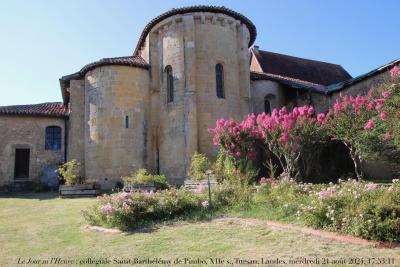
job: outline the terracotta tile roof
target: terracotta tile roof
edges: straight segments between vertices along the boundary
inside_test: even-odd
[[[105,58],[86,65],[79,71],[75,73],[60,78],[60,84],[64,103],[68,103],[69,99],[69,94],[66,90],[67,87],[69,87],[69,81],[73,79],[82,79],[88,71],[92,70],[97,67],[108,65],[112,65],[129,66],[142,68],[147,69],[151,66],[140,56],[125,56],[123,57]]]
[[[219,13],[227,15],[239,20],[246,25],[249,30],[250,34],[249,47],[253,44],[256,38],[257,33],[255,25],[246,17],[241,14],[223,6],[214,6],[201,5],[197,6],[192,6],[188,7],[176,8],[170,10],[158,16],[149,22],[145,27],[140,37],[137,45],[134,51],[134,55],[138,55],[141,48],[144,45],[146,37],[153,27],[161,21],[169,17],[174,15],[181,14],[196,12],[202,12]]]
[[[251,49],[251,71],[262,72],[269,74],[276,75],[293,79],[296,79],[324,86],[352,79],[351,75],[340,65],[290,56],[281,54],[264,51],[256,49]]]
[[[0,106],[0,115],[19,115],[32,116],[55,117],[68,117],[68,109],[63,103],[59,102],[49,102],[47,103],[24,105]]]
[[[325,93],[327,88],[323,85],[317,84],[302,80],[283,76],[277,75],[274,74],[261,72],[251,71],[250,74],[251,80],[266,80],[264,79],[276,81],[290,86],[296,88],[310,89],[321,93]]]
[[[131,66],[143,68],[147,69],[150,67],[148,63],[140,56],[123,56],[125,57],[104,58],[100,60],[90,63],[86,65],[79,71],[73,74],[65,76],[62,77],[61,80],[79,79],[84,77],[84,76],[88,71],[92,70],[97,67],[108,65],[114,65]]]

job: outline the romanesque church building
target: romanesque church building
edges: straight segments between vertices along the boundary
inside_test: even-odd
[[[59,78],[62,102],[0,107],[0,186],[26,181],[31,181],[54,169],[60,163],[76,158],[82,165],[82,176],[97,180],[107,179],[115,181],[140,167],[164,174],[172,183],[181,184],[187,176],[191,156],[197,151],[214,158],[218,150],[212,143],[208,130],[221,117],[242,120],[250,113],[263,113],[284,106],[290,107],[307,104],[313,105],[318,112],[326,111],[342,90],[354,95],[364,93],[388,78],[388,69],[400,61],[394,61],[363,75],[354,78],[340,65],[279,54],[262,50],[254,44],[256,37],[256,27],[248,18],[226,7],[201,6],[173,9],[156,17],[146,25],[131,55],[114,58],[105,58],[87,65],[77,72]]]

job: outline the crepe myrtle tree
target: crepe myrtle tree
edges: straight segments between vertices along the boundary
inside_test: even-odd
[[[303,163],[305,163],[318,151],[318,143],[325,139],[325,134],[321,122],[314,118],[314,107],[306,105],[301,107],[296,107],[290,112],[287,111],[286,107],[282,107],[280,110],[274,109],[271,114],[261,113],[257,118],[257,124],[267,148],[278,160],[285,174],[290,177],[296,178],[300,172],[300,160],[303,159]],[[307,172],[311,164],[303,164],[303,169]]]
[[[257,116],[253,114],[248,115],[247,119],[239,123],[231,119],[227,120],[221,119],[216,122],[216,127],[208,130],[214,135],[213,140],[215,145],[219,145],[223,149],[228,152],[241,162],[247,162],[256,158],[256,149],[259,145],[268,153],[272,153],[278,161],[285,174],[291,177],[296,177],[299,172],[299,160],[305,152],[307,148],[318,140],[322,140],[321,135],[323,129],[317,119],[313,118],[314,112],[314,108],[310,106],[295,107],[292,112],[287,112],[286,107],[281,108],[280,110],[274,109],[271,114],[263,113]]]
[[[390,70],[391,78],[380,87],[369,91],[367,95],[352,96],[341,94],[327,114],[319,114],[322,123],[333,140],[339,140],[348,147],[350,155],[353,161],[356,175],[359,180],[363,178],[362,162],[367,159],[376,159],[380,158],[392,161],[398,161],[400,156],[399,153],[399,133],[400,127],[399,123],[400,113],[400,68],[397,66]]]
[[[254,173],[247,177],[249,181],[259,172],[254,169],[254,162],[256,159],[258,150],[263,147],[262,138],[261,134],[256,123],[256,116],[253,114],[249,114],[246,119],[239,123],[231,119],[226,120],[222,118],[216,121],[216,126],[207,130],[213,135],[213,141],[214,145],[219,146],[225,153],[229,154],[232,159],[235,166],[235,170],[237,170],[241,173]]]

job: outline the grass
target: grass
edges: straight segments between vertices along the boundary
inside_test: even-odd
[[[25,259],[48,259],[54,257],[76,260],[91,258],[107,258],[111,260],[156,258],[173,261],[177,258],[185,258],[206,260],[212,258],[235,261],[235,258],[256,260],[265,259],[286,259],[300,257],[337,259],[383,257],[394,258],[396,267],[400,265],[400,248],[392,249],[379,249],[364,245],[347,244],[300,233],[295,231],[278,229],[268,226],[260,220],[237,219],[227,218],[195,223],[177,222],[172,225],[163,225],[158,228],[140,232],[109,234],[98,232],[86,231],[81,228],[86,224],[80,214],[80,210],[85,209],[93,203],[96,199],[60,199],[55,195],[47,194],[0,197],[0,266],[17,266],[18,258]],[[36,264],[31,266],[54,266],[50,264]],[[109,264],[100,266],[129,266],[127,265]],[[205,264],[194,264],[193,266],[202,266]],[[345,266],[332,264],[327,266]],[[213,266],[224,266],[220,263]],[[159,263],[150,266],[161,266]],[[96,266],[82,264],[81,266]],[[144,266],[139,264],[135,266]]]

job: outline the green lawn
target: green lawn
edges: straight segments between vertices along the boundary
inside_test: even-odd
[[[400,248],[394,249],[379,249],[364,245],[355,245],[333,241],[293,231],[276,229],[265,225],[262,220],[232,219],[217,219],[209,222],[193,223],[177,223],[142,232],[109,234],[82,230],[85,223],[79,212],[89,206],[96,199],[59,199],[56,195],[46,194],[36,194],[27,196],[12,196],[0,198],[0,266],[27,266],[29,265],[17,265],[18,257],[22,260],[33,259],[49,259],[53,257],[59,257],[66,260],[79,260],[87,258],[130,259],[158,258],[173,261],[177,258],[185,258],[206,260],[210,258],[220,258],[234,262],[236,258],[260,260],[262,258],[270,260],[278,258],[283,260],[298,257],[334,259],[355,257],[367,259],[373,257],[385,257],[394,258],[395,265],[374,265],[378,266],[400,266]],[[31,264],[30,266],[96,266],[93,264],[71,265]],[[122,265],[111,264],[99,266],[132,266],[127,264]],[[150,266],[163,266],[158,263]],[[185,266],[204,266],[201,264]],[[298,266],[300,265],[281,265],[279,266]],[[224,266],[220,263],[212,266]],[[345,266],[332,264],[327,266]],[[247,264],[233,266],[248,266]]]

